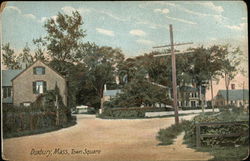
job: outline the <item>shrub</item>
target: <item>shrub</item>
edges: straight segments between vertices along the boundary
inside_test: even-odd
[[[102,118],[141,118],[145,117],[145,113],[148,112],[158,112],[163,111],[174,110],[170,108],[162,108],[144,107],[143,108],[137,107],[131,107],[129,108],[105,108],[102,114],[98,116],[100,116]]]
[[[201,115],[197,116],[184,127],[185,133],[186,133],[185,138],[194,143],[195,143],[196,133],[196,123],[205,122],[223,122],[244,121],[248,121],[248,114],[239,109],[235,110],[222,110],[224,111],[218,114],[208,115]],[[234,133],[244,133],[248,132],[249,128],[248,122],[244,123],[246,124],[236,125],[232,125],[208,126],[201,127],[201,133],[204,134],[218,134],[220,135]],[[200,140],[203,145],[212,146],[218,145],[223,146],[223,145],[248,144],[249,138],[249,136],[242,136],[238,137],[220,137],[204,138]]]
[[[189,122],[190,121],[182,120],[182,122],[178,124],[179,125],[174,124],[169,127],[165,129],[160,129],[160,132],[159,130],[157,137],[156,135],[157,140],[161,141],[160,145],[168,145],[172,144],[174,139],[182,132],[184,127],[187,127],[187,125]]]

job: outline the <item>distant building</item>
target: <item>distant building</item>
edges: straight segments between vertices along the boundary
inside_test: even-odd
[[[205,106],[207,106],[207,104],[205,98],[205,90],[203,86],[202,89],[197,88],[190,86],[182,86],[179,88],[178,86],[177,90],[177,94],[178,102],[177,102],[179,107],[201,107],[203,102],[204,107]]]
[[[60,93],[61,96],[64,104],[67,105],[67,82],[65,78],[47,65],[42,62],[43,61],[38,60],[30,66],[28,67],[24,70],[18,71],[20,70],[6,70],[2,72],[3,74],[3,82],[2,86],[3,94],[3,103],[12,103],[16,106],[25,105],[23,106],[28,106],[36,100],[39,95],[44,93],[48,90],[54,90],[56,85],[58,86]]]
[[[121,93],[121,90],[120,89],[116,89],[114,90],[104,90],[103,96],[104,100],[105,101],[103,102],[108,101],[113,98],[117,96],[117,94]]]
[[[232,88],[234,89],[228,90],[228,100],[230,105],[234,105],[238,107],[249,104],[249,90],[247,89],[236,89]],[[214,99],[216,107],[217,106],[223,106],[227,104],[227,91],[225,90],[219,90],[217,94]]]
[[[2,103],[7,104],[13,104],[13,91],[12,84],[11,80],[15,77],[24,70],[2,70]]]

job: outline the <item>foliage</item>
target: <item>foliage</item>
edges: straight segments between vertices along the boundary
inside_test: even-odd
[[[93,43],[87,43],[83,51],[83,53],[88,53],[81,59],[84,63],[84,73],[82,77],[81,78],[80,84],[81,84],[80,88],[77,94],[78,102],[78,104],[82,104],[92,106],[96,108],[100,108],[100,101],[103,96],[104,84],[113,83],[115,79],[116,69],[116,65],[123,61],[124,57],[123,52],[119,49],[114,49],[110,47],[105,47],[107,46],[100,47]]]
[[[138,71],[132,80],[124,86],[121,93],[115,98],[111,100],[111,102],[112,106],[117,107],[140,107],[141,105],[148,106],[155,106],[156,102],[157,103],[171,104],[171,100],[167,97],[167,93],[166,89],[154,85],[146,79],[143,77],[145,77],[145,73],[143,70],[139,71]]]
[[[18,59],[17,57],[19,64],[20,62],[21,66],[25,66],[23,67],[24,69],[31,65],[34,61],[34,59],[32,55],[30,53],[30,47],[29,49],[28,44],[25,44],[27,45],[23,48],[23,52],[19,54]]]
[[[46,42],[47,46],[48,53],[51,57],[60,61],[69,61],[73,62],[74,61],[76,52],[81,43],[80,40],[86,36],[85,32],[82,28],[81,30],[81,26],[83,23],[82,18],[78,11],[74,11],[73,13],[72,11],[72,16],[60,13],[60,11],[57,15],[56,20],[52,18],[48,19],[46,22],[44,26],[48,34],[44,37],[44,41]]]
[[[3,55],[2,53],[3,59],[3,64],[7,66],[8,69],[20,69],[21,67],[21,66],[18,61],[17,58],[18,57],[14,54],[14,50],[12,49],[11,48],[9,43],[8,43],[4,45],[3,45],[2,49],[3,51]]]
[[[193,141],[191,142],[195,142],[196,135],[195,131],[196,127],[195,124],[201,122],[223,122],[244,121],[248,121],[249,118],[247,113],[245,112],[241,109],[234,110],[230,111],[231,110],[225,111],[224,111],[218,114],[208,115],[201,115],[197,116],[191,121],[188,122],[190,123],[186,125],[185,129],[185,133],[186,133],[185,137]],[[234,133],[236,132],[241,133],[245,133],[249,130],[249,126],[247,122],[246,124],[238,125],[229,125],[231,126],[225,125],[214,126],[208,127],[209,126],[203,127],[201,129],[201,133],[206,134],[222,134],[220,135]],[[229,137],[231,138],[226,137],[222,137],[204,138],[201,140],[203,145],[211,146],[215,146],[217,145],[224,146],[222,145],[248,144],[249,138],[249,136],[242,136],[238,137]]]
[[[160,129],[160,130],[157,135],[156,138],[161,142],[160,145],[169,145],[173,144],[174,139],[177,138],[178,135],[182,132],[184,127],[185,127],[187,123],[188,125],[188,121],[184,120],[182,120],[182,122],[178,124],[174,124],[169,127],[165,129]]]
[[[152,112],[167,111],[167,109],[163,108],[158,108],[146,107],[142,108],[134,107],[135,108],[129,107],[131,108],[105,108],[102,114],[99,115],[99,117],[104,118],[136,118],[144,118],[146,112]]]

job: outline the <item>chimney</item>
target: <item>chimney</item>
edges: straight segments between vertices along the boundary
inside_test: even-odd
[[[234,90],[235,88],[235,84],[231,84],[231,89]]]

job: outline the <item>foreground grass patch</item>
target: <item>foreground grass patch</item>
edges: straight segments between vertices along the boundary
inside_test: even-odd
[[[174,139],[177,138],[177,137],[183,130],[184,125],[185,127],[186,122],[187,121],[183,120],[178,125],[174,124],[169,127],[165,129],[160,129],[156,138],[160,141],[162,142],[158,145],[169,145],[173,144]]]

